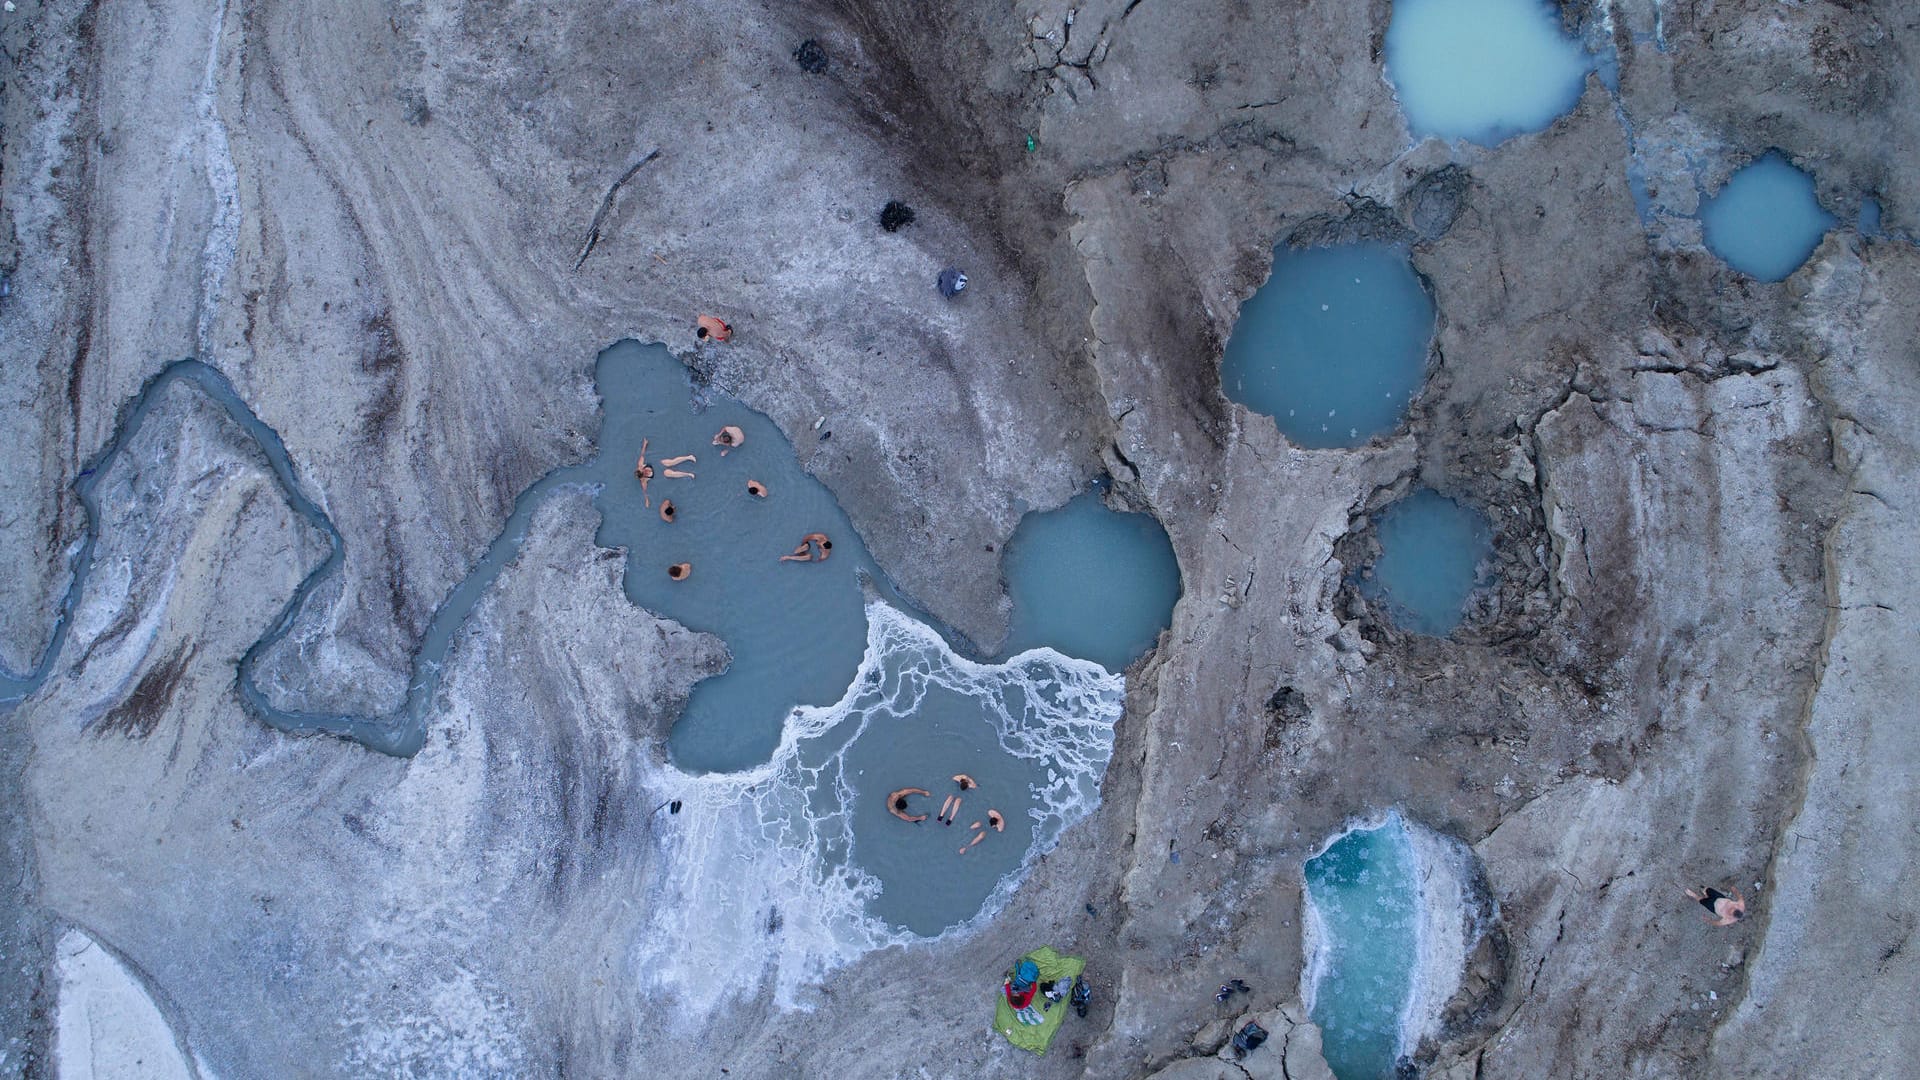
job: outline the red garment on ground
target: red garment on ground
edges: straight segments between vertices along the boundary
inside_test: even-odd
[[[1016,1010],[1026,1008],[1032,1001],[1038,991],[1038,983],[1028,988],[1023,992],[1015,990],[1010,979],[1003,984],[1003,989],[1010,1005]]]

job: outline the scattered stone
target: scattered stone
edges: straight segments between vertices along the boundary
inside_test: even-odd
[[[807,39],[800,44],[793,53],[793,58],[802,70],[809,74],[823,74],[829,69],[830,61],[825,49],[814,39]]]

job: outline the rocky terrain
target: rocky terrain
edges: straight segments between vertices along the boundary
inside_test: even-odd
[[[1619,60],[1617,94],[1596,74],[1568,116],[1490,149],[1410,140],[1380,63],[1390,5],[1107,2],[495,5],[20,2],[1,18],[0,205],[0,666],[30,672],[53,640],[76,541],[95,528],[94,566],[43,684],[0,716],[2,1072],[100,1074],[172,1049],[178,1075],[1149,1076],[1317,1075],[1317,1034],[1299,1011],[1301,864],[1347,821],[1391,806],[1474,847],[1490,924],[1420,1065],[1441,1076],[1897,1076],[1914,1053],[1915,925],[1914,545],[1920,402],[1920,24],[1897,3],[1563,4],[1568,29]],[[327,550],[242,431],[189,384],[171,383],[111,463],[100,457],[140,388],[182,356],[212,364],[286,444],[299,483],[343,535],[347,561],[260,664],[263,689],[281,706],[378,713],[399,703],[420,633],[534,479],[594,453],[594,354],[623,336],[668,343],[699,376],[775,418],[904,593],[984,653],[1006,634],[998,552],[1024,510],[1057,505],[1098,472],[1169,531],[1185,585],[1170,631],[1134,671],[1099,812],[1068,834],[999,917],[967,935],[866,954],[783,1008],[755,956],[693,987],[658,975],[685,922],[663,735],[693,681],[725,662],[721,645],[627,604],[585,492],[558,491],[456,639],[422,752],[407,760],[259,724],[236,694],[234,668]],[[1354,450],[1301,451],[1218,390],[1218,352],[1280,242],[1403,241],[1438,306],[1437,367],[1402,433]],[[1501,585],[1448,640],[1399,633],[1346,582],[1371,545],[1370,515],[1417,482],[1484,507],[1495,524]],[[1838,227],[1787,282],[1756,285],[1704,250],[1692,210],[1734,167],[1773,146],[1807,167],[1843,223],[1874,194],[1885,235]],[[1008,958],[1043,940],[1088,956],[1096,1006],[1038,1061],[992,1035],[987,1000]],[[1269,1047],[1228,1063],[1214,985],[1244,976]],[[1711,931],[1678,884],[1741,886],[1755,917]],[[695,314],[729,319],[734,341],[695,347]],[[932,285],[943,265],[964,266],[973,287],[950,303]],[[73,483],[98,468],[103,514],[90,525]],[[889,235],[875,221],[890,198],[913,205],[916,222]],[[810,74],[791,55],[808,38],[831,60]]]

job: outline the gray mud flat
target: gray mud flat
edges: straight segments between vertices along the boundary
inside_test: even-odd
[[[102,1002],[128,1002],[93,1053],[168,1046],[201,1075],[737,1075],[1316,1076],[1324,1064],[1300,1003],[1302,862],[1342,823],[1395,809],[1473,847],[1487,927],[1413,1057],[1433,1077],[1898,1075],[1920,1051],[1909,1005],[1919,989],[1913,635],[1920,386],[1920,32],[1898,4],[1568,5],[1567,29],[1619,63],[1550,127],[1485,148],[1412,140],[1379,66],[1388,5],[725,3],[663,7],[43,2],[6,13],[0,167],[0,668],[47,675],[0,725],[1,1072],[40,1076]],[[421,643],[537,479],[593,457],[601,421],[593,357],[624,337],[667,342],[695,377],[773,419],[905,596],[986,655],[1009,628],[1000,557],[1017,520],[1111,474],[1113,499],[1163,522],[1185,586],[1170,629],[1132,670],[1099,800],[986,924],[936,942],[852,952],[812,975],[806,910],[727,909],[739,960],[676,982],[691,833],[659,805],[678,782],[662,744],[694,681],[725,663],[725,645],[631,604],[587,492],[560,484],[528,505],[526,538],[455,632],[412,759],[264,725],[247,707],[243,660],[335,550],[339,562],[250,666],[276,709],[385,717],[405,703]],[[1277,245],[1401,243],[1437,308],[1436,365],[1397,433],[1348,449],[1304,450],[1219,392],[1220,349]],[[1497,581],[1446,638],[1405,634],[1348,580],[1383,507],[1424,486],[1488,511]],[[1785,282],[1755,283],[1703,247],[1698,195],[1770,147],[1807,169],[1840,222],[1877,201],[1876,235],[1838,226]],[[1004,1046],[986,1019],[1004,965],[1040,942],[1086,955],[1097,997],[1042,1060]],[[182,391],[123,432],[127,403],[183,356],[205,363],[285,449],[285,476],[229,410]],[[1753,917],[1708,929],[1675,883],[1741,887]],[[1242,1063],[1217,1056],[1243,1017],[1276,1033]],[[93,523],[76,483],[121,436]],[[698,313],[733,323],[732,343],[696,344]],[[887,234],[876,215],[897,198],[917,219]],[[791,55],[809,37],[831,58],[811,75]],[[1237,975],[1254,994],[1216,1007],[1211,988]],[[971,280],[953,301],[934,286],[947,265]]]

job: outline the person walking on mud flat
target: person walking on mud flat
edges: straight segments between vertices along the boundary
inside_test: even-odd
[[[1730,895],[1708,886],[1696,888],[1682,888],[1685,895],[1702,905],[1708,913],[1707,920],[1714,927],[1730,926],[1746,917],[1746,902],[1737,888]]]
[[[643,507],[651,508],[650,498],[648,494],[648,485],[655,475],[653,467],[647,462],[646,457],[649,440],[644,438],[642,448],[636,465],[635,474],[641,485],[643,493]]]
[[[911,788],[898,789],[890,794],[887,801],[889,812],[904,821],[917,824],[925,821],[928,817],[924,813],[913,815],[909,814],[908,797],[913,795],[930,796],[930,792],[925,789]]]

